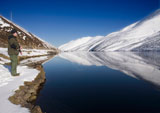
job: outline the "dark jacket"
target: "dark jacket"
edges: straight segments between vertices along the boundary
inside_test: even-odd
[[[8,38],[8,54],[11,55],[18,55],[19,53],[20,47],[16,37],[12,35],[11,34]]]

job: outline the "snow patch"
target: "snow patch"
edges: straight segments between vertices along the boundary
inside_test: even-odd
[[[23,36],[23,40],[27,39],[26,38],[26,36]]]
[[[24,81],[30,81],[34,80],[37,75],[38,75],[39,71],[35,69],[29,68],[26,66],[18,66],[17,70],[20,74],[20,76],[16,76],[16,77],[11,76],[9,69],[5,67],[2,65],[0,65],[0,92],[1,90],[0,97],[0,110],[1,110],[0,112],[5,113],[30,113],[29,109],[22,107],[19,105],[12,104],[8,99],[8,98],[14,94],[14,91],[18,89],[20,85],[24,85]]]
[[[10,25],[6,23],[0,18],[0,27],[2,28],[6,27],[10,27]]]
[[[19,56],[33,56],[47,55],[48,53],[49,52],[53,50],[49,50],[37,49],[22,49],[22,55],[20,53]],[[0,53],[4,55],[9,57],[8,52],[8,48],[0,48]]]

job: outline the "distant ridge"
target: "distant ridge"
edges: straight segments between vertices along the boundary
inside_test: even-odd
[[[77,40],[74,40],[60,46],[59,49],[62,51],[160,51],[160,9],[157,10],[148,16],[143,19],[128,26],[124,28],[119,31],[111,33],[106,36],[84,37]]]

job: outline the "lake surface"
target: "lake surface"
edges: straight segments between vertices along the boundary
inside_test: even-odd
[[[160,53],[130,53],[110,52],[106,53],[100,52],[99,53],[93,52],[71,52],[69,53],[62,53],[58,55],[48,62],[44,64],[44,69],[46,73],[46,82],[38,97],[37,104],[40,105],[43,111],[49,113],[107,113],[116,112],[118,113],[125,112],[129,113],[138,112],[152,113],[160,111]]]

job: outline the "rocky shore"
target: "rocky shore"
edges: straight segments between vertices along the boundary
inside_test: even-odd
[[[23,86],[20,86],[18,90],[16,90],[14,95],[10,97],[9,98],[10,102],[14,103],[12,104],[21,105],[23,107],[29,108],[30,112],[33,113],[43,113],[40,107],[40,106],[34,104],[36,100],[40,90],[45,82],[46,80],[45,73],[42,65],[35,65],[35,68],[40,71],[36,78],[32,81],[31,82],[25,81]]]

